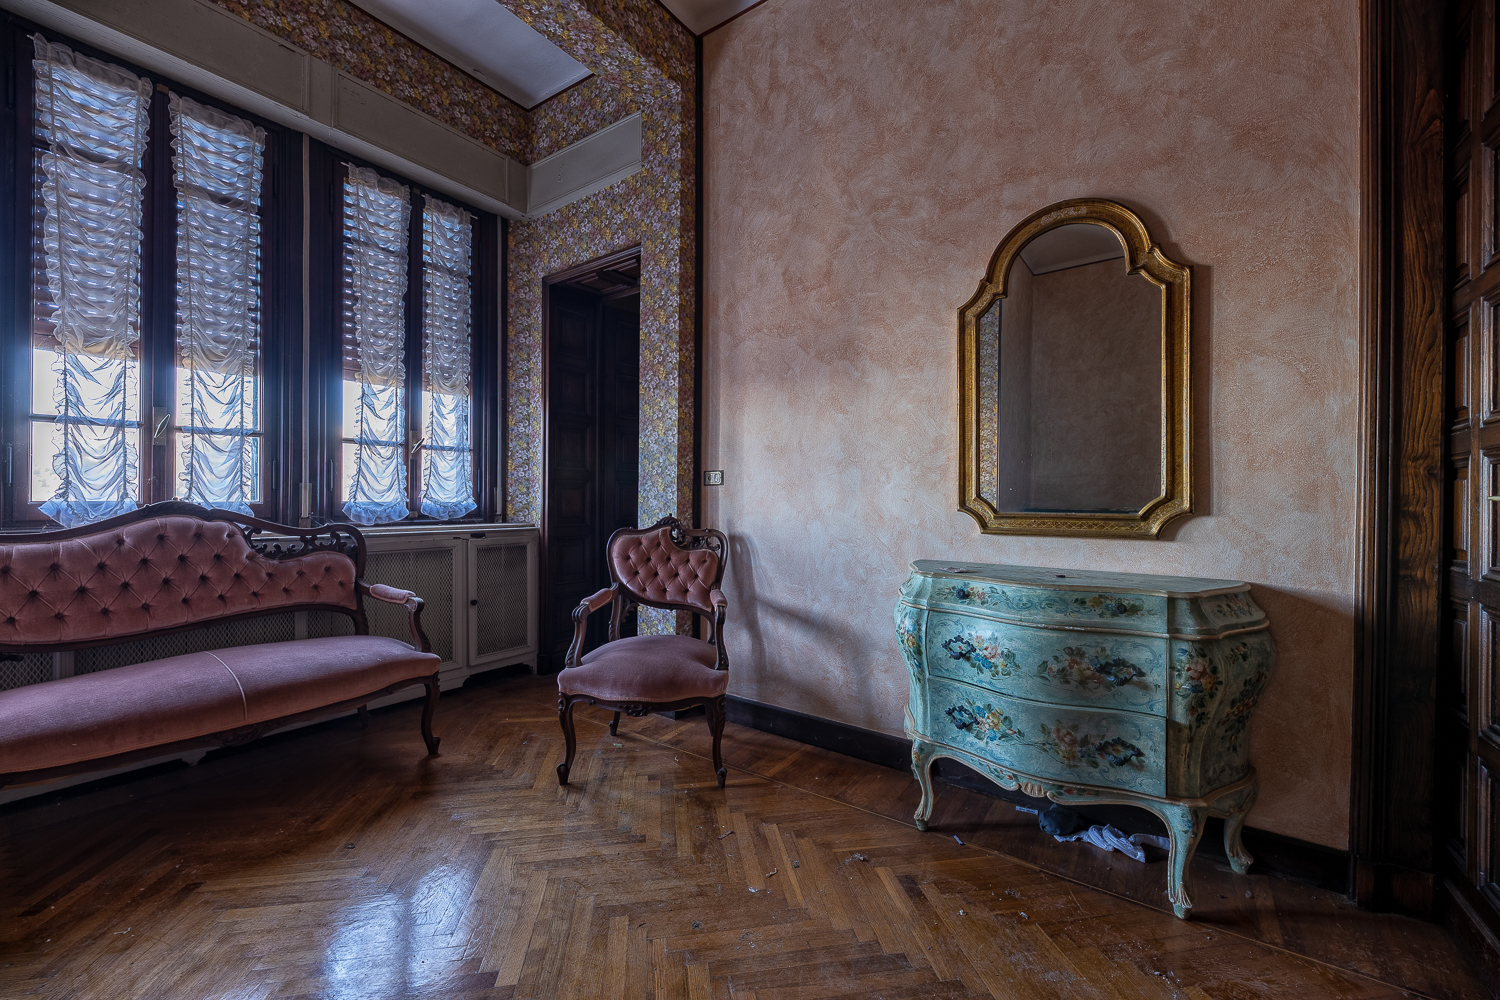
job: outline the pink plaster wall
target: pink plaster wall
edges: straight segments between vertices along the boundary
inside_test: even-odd
[[[705,519],[730,532],[732,694],[899,735],[907,681],[893,638],[892,607],[910,559],[941,558],[1242,578],[1272,619],[1281,661],[1252,729],[1252,754],[1264,783],[1251,825],[1342,848],[1347,842],[1357,419],[1358,97],[1357,4],[1324,0],[1229,0],[1196,6],[1093,0],[1043,4],[1003,0],[770,0],[705,38],[705,180],[704,467],[726,469],[725,486],[705,489]],[[1048,203],[1082,195],[1116,199],[1140,212],[1170,257],[1194,266],[1197,514],[1153,541],[984,536],[956,507],[956,310],[973,292],[999,239],[1022,218]]]

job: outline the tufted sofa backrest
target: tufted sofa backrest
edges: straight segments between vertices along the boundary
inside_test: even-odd
[[[700,609],[708,616],[714,614],[709,594],[720,582],[722,575],[719,557],[710,549],[682,549],[672,541],[670,525],[643,532],[621,530],[612,540],[609,555],[615,578],[630,591],[649,602],[686,605]]]
[[[230,616],[322,604],[357,609],[355,560],[337,551],[323,551],[277,561],[253,550],[239,527],[230,522],[201,520],[190,516],[159,516],[60,540],[8,536],[0,541],[0,647],[77,643],[119,638],[193,624],[206,624]]]

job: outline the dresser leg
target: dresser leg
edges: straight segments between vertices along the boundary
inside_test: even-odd
[[[1241,837],[1247,814],[1254,805],[1258,792],[1258,785],[1254,783],[1229,795],[1214,803],[1216,811],[1222,811],[1226,814],[1224,836],[1225,852],[1233,871],[1238,874],[1246,874],[1254,859],[1252,855],[1244,848]]]
[[[919,740],[914,740],[912,747],[912,769],[920,788],[922,798],[914,815],[916,827],[921,831],[926,831],[933,807],[933,791],[930,773],[934,749],[931,745]]]
[[[1203,832],[1208,812],[1207,808],[1163,804],[1157,807],[1169,830],[1170,844],[1168,895],[1177,918],[1187,919],[1193,905],[1189,891],[1190,863]]]

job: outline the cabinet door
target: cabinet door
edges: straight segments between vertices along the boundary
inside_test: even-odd
[[[533,530],[522,533],[508,533],[468,539],[468,579],[467,622],[469,661],[471,667],[519,662],[535,656],[537,642],[536,588],[537,572],[537,535]]]
[[[466,583],[463,563],[467,554],[463,539],[455,539],[445,535],[419,535],[393,538],[369,537],[364,579],[371,584],[381,583],[415,592],[425,602],[421,620],[434,652],[442,657],[444,670],[466,663],[466,636],[464,613]],[[366,598],[364,602],[372,634],[384,635],[411,642],[406,608]]]

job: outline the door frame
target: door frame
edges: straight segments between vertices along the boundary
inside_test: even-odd
[[[539,550],[538,555],[538,577],[539,597],[536,603],[538,647],[538,669],[541,669],[546,630],[547,603],[550,594],[548,514],[551,506],[550,485],[550,445],[551,435],[550,368],[551,321],[550,304],[553,285],[578,280],[602,269],[623,265],[642,258],[642,245],[638,242],[628,246],[548,274],[542,278],[541,325],[541,396],[542,430],[540,446],[541,504],[538,513]]]

